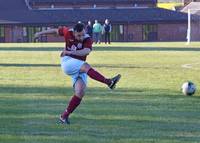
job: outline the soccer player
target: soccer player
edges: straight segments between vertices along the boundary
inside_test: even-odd
[[[73,29],[70,29],[66,27],[61,27],[57,29],[56,28],[52,29],[50,29],[36,33],[35,34],[35,38],[39,38],[41,35],[45,34],[49,34],[56,33],[61,36],[64,36],[66,46],[62,52],[61,55],[61,67],[65,74],[71,76],[72,80],[72,84],[74,89],[74,94],[71,99],[67,107],[63,113],[61,114],[59,119],[61,123],[63,123],[70,124],[69,120],[69,116],[79,105],[85,93],[85,91],[87,84],[87,75],[91,78],[102,83],[106,84],[110,89],[114,89],[118,81],[120,80],[121,76],[120,74],[110,79],[105,77],[89,65],[86,61],[86,57],[88,56],[92,49],[92,41],[90,37],[86,33],[84,24],[80,23],[79,23],[75,25]]]

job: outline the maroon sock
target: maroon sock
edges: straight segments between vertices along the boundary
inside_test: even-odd
[[[63,111],[62,118],[64,119],[68,118],[68,116],[77,108],[75,107],[79,107],[78,106],[81,102],[82,99],[78,97],[75,95],[71,98],[71,99],[68,105],[68,106],[64,112]]]
[[[102,83],[104,83],[108,85],[111,83],[111,80],[106,78],[98,72],[96,71],[92,68],[90,68],[88,72],[87,73],[87,74],[89,77]]]

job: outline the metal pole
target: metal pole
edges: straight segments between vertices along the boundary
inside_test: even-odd
[[[191,12],[189,8],[188,10],[188,23],[187,36],[187,44],[190,44],[191,40]]]

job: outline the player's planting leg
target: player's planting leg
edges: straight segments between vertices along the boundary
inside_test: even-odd
[[[105,84],[109,86],[108,87],[111,89],[114,89],[118,81],[120,80],[121,76],[119,73],[117,76],[116,76],[110,79],[105,77],[97,71],[91,67],[88,63],[85,63],[81,68],[81,72],[83,72],[87,73],[88,76],[93,79],[100,82]]]
[[[105,44],[109,43],[109,39],[108,41],[109,36],[109,32],[105,32]]]
[[[111,40],[110,39],[110,32],[108,32],[108,41],[109,45]]]
[[[86,86],[82,79],[80,78],[79,78],[74,85],[74,90],[75,94],[71,99],[67,107],[60,117],[60,119],[61,123],[65,123],[70,124],[69,119],[70,114],[73,113],[74,110],[78,107],[81,102],[82,98],[83,98]]]

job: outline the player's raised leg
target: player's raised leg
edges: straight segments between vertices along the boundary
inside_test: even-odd
[[[88,76],[93,79],[100,82],[105,84],[109,86],[108,87],[111,89],[114,89],[118,81],[120,80],[121,76],[120,74],[119,74],[114,77],[110,79],[105,77],[97,71],[91,67],[88,63],[84,63],[82,66],[80,71],[83,72],[87,73]]]
[[[86,85],[82,79],[80,78],[75,82],[74,87],[74,93],[75,93],[73,97],[71,99],[67,107],[60,117],[60,122],[63,123],[70,124],[69,120],[69,116],[79,105],[80,104],[83,97],[85,93]]]

